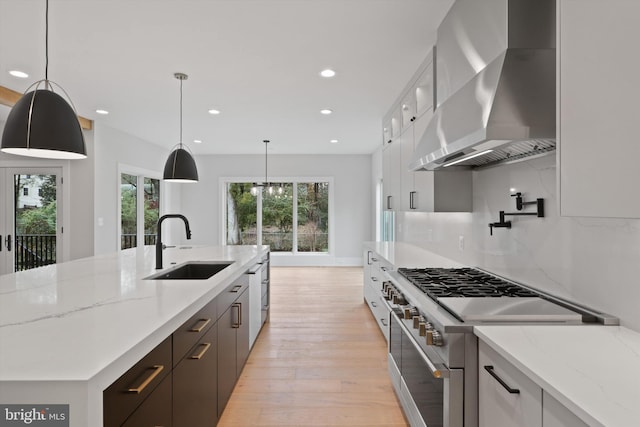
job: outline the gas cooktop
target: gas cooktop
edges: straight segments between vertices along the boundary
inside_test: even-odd
[[[399,268],[397,272],[434,300],[444,297],[536,297],[540,295],[528,289],[473,268]]]
[[[397,272],[430,298],[435,301],[462,322],[548,322],[581,323],[584,319],[582,314],[551,301],[539,293],[516,283],[508,281],[474,268],[465,267],[463,268],[398,268]]]

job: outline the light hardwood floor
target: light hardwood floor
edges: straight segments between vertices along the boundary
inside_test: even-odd
[[[311,268],[271,267],[271,321],[264,326],[218,425],[229,426],[407,426],[387,372],[386,342],[363,299],[362,268]]]

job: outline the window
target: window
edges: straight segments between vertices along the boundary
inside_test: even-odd
[[[23,194],[24,196],[28,196],[29,194],[29,190],[26,186],[24,189],[23,187]]]
[[[155,244],[157,232],[157,222],[160,216],[160,180],[146,177],[144,177],[144,245],[151,245]]]
[[[328,222],[329,182],[315,182],[311,183],[297,183],[297,204],[298,208],[297,235],[297,250],[300,252],[328,252]]]
[[[121,249],[125,249],[137,246],[137,222],[138,218],[137,213],[137,176],[123,173],[121,177],[120,194],[121,192]]]
[[[261,244],[270,245],[272,252],[313,253],[329,253],[329,219],[330,185],[329,180],[292,180],[288,182],[273,184],[271,190],[265,188],[254,196],[251,190],[254,185],[249,182],[225,182],[226,195],[225,228],[227,244]]]
[[[160,180],[136,174],[121,173],[120,186],[121,201],[120,199],[120,248],[125,249],[138,246],[139,241],[144,245],[151,245],[155,244],[160,203]]]

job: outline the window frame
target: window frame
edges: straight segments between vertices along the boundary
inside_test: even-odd
[[[290,176],[286,177],[281,176],[277,177],[269,177],[269,181],[273,183],[289,183],[293,185],[292,242],[292,251],[273,251],[271,255],[303,256],[334,256],[335,252],[334,239],[335,218],[334,211],[334,178],[329,176]],[[327,252],[298,252],[298,183],[313,183],[315,182],[325,182],[329,184],[328,199],[328,216],[327,223],[328,231],[327,235],[328,243],[328,248]],[[255,177],[219,177],[221,222],[219,223],[221,244],[227,246],[227,183],[243,183],[264,182],[264,177]],[[262,244],[262,195],[259,195],[256,203],[257,215],[257,229],[258,245]]]
[[[167,198],[167,188],[162,178],[162,172],[150,170],[124,164],[118,164],[117,183],[117,243],[117,250],[122,251],[122,224],[121,183],[122,174],[129,174],[137,177],[136,184],[137,193],[136,202],[136,245],[131,248],[144,247],[144,179],[147,178],[160,180],[160,193],[159,216],[164,215],[164,205]]]

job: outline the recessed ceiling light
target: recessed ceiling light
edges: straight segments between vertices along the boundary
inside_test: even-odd
[[[104,115],[108,115],[109,113],[109,111],[102,109],[98,109],[94,111],[98,114]]]
[[[337,74],[336,73],[334,70],[330,69],[325,69],[320,72],[320,74],[322,77],[329,78],[333,77]]]
[[[208,113],[213,115],[217,115],[220,114],[220,111],[216,109],[212,109],[208,110]]]
[[[320,113],[324,115],[327,115],[332,114],[333,111],[330,109],[324,109],[320,110]]]
[[[338,143],[338,140],[337,139],[333,139],[329,141],[331,142],[330,143],[334,144]]]
[[[202,143],[202,140],[196,139],[195,138],[193,142],[198,144]]]
[[[22,71],[16,70],[13,70],[9,71],[9,74],[15,77],[22,78],[28,78],[29,76],[28,74]]]

